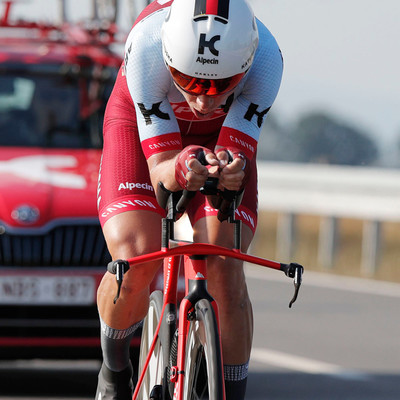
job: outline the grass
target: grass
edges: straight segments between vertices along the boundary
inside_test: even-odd
[[[294,220],[294,231],[292,245],[292,249],[287,245],[287,252],[281,255],[279,249],[277,237],[279,232],[278,228],[282,215],[277,213],[261,211],[259,216],[257,232],[253,242],[251,252],[256,255],[284,262],[295,261],[304,265],[307,270],[335,273],[343,275],[358,277],[367,277],[385,281],[400,282],[400,222],[381,222],[380,245],[375,272],[371,275],[362,271],[362,245],[364,225],[364,221],[346,218],[337,220],[336,243],[331,266],[324,265],[319,250],[319,241],[321,225],[323,221],[322,217],[311,215],[297,215]]]

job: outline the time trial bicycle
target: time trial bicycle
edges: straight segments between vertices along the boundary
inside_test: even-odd
[[[132,266],[156,260],[164,260],[164,290],[151,292],[148,313],[143,322],[139,359],[139,374],[132,400],[225,400],[225,394],[221,340],[218,316],[218,306],[207,290],[207,256],[214,255],[229,257],[281,271],[294,280],[295,291],[289,307],[296,301],[302,280],[304,268],[296,263],[285,264],[253,256],[241,252],[241,221],[235,218],[235,211],[240,201],[240,193],[225,190],[221,191],[216,188],[216,180],[211,177],[200,191],[205,195],[211,196],[213,205],[219,209],[218,218],[221,222],[226,220],[234,225],[234,245],[232,249],[205,243],[196,243],[174,239],[174,225],[196,192],[185,191],[173,193],[169,192],[160,184],[166,197],[163,202],[166,206],[167,215],[162,221],[162,247],[159,251],[125,260],[116,260],[109,263],[108,271],[116,275],[119,290],[113,302],[117,301],[122,284],[124,273]],[[185,286],[185,296],[178,305],[178,279],[183,255]]]

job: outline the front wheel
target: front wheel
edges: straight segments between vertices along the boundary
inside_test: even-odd
[[[195,318],[190,323],[188,334],[186,349],[184,389],[184,400],[223,400],[224,387],[221,350],[216,317],[212,305],[208,300],[202,299],[196,303],[195,310]]]
[[[149,350],[151,346],[157,327],[161,317],[163,299],[161,291],[156,291],[151,294],[148,313],[144,320],[143,324],[139,358],[139,373],[143,370]],[[161,338],[157,342],[152,355],[143,381],[140,390],[138,398],[145,400],[152,399],[151,395],[153,390],[156,385],[162,385],[164,372],[165,369],[163,351],[167,351],[163,347]]]

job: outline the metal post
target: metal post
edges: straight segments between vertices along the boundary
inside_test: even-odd
[[[364,221],[363,228],[362,248],[361,271],[363,275],[371,277],[375,274],[377,270],[380,253],[381,241],[381,221]]]
[[[60,14],[61,22],[63,25],[66,21],[67,22],[66,2],[65,0],[60,0]]]
[[[118,4],[119,4],[117,0],[93,0],[94,19],[99,20],[107,20],[111,22],[116,22],[117,17],[118,13]]]
[[[318,262],[323,268],[327,268],[329,269],[333,268],[335,257],[336,250],[337,246],[337,227],[338,225],[336,217],[323,217],[321,220],[319,233],[318,254]]]
[[[283,214],[280,214],[278,218],[277,233],[277,258],[280,259],[289,261],[292,257],[294,252],[295,244],[296,216],[292,213],[287,213]]]

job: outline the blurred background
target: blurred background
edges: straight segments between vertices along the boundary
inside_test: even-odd
[[[275,184],[266,178],[260,181],[260,187],[265,189],[265,197],[260,196],[261,221],[269,221],[261,224],[255,245],[256,252],[266,246],[263,238],[269,234],[267,249],[270,256],[281,255],[278,249],[289,246],[300,261],[318,270],[335,269],[344,273],[371,276],[382,279],[400,281],[400,185],[397,170],[400,166],[400,52],[398,47],[400,7],[396,0],[384,0],[378,4],[371,0],[326,1],[304,0],[295,2],[288,0],[250,0],[258,18],[263,21],[277,39],[284,57],[285,65],[281,90],[264,126],[258,149],[261,172],[266,161],[281,176],[275,163],[286,168],[283,174],[292,175],[288,169],[293,162],[295,171],[308,164],[301,176],[313,181],[312,187],[296,175],[297,186],[303,186],[304,196],[295,191],[289,194],[292,198],[292,206],[269,204],[268,191]],[[60,20],[59,1],[19,1],[14,8],[15,15],[46,21]],[[135,17],[147,2],[120,0],[116,18],[122,36],[128,32]],[[91,1],[69,0],[66,4],[66,12],[71,20],[90,20],[95,15]],[[371,200],[370,208],[361,215],[358,211],[364,195]],[[104,16],[112,14],[111,2],[99,1]],[[324,174],[313,178],[320,165],[343,166],[347,168],[324,169]],[[343,176],[349,177],[353,173],[353,181],[360,183],[356,189],[352,184],[341,185]],[[302,241],[310,237],[311,247],[306,254],[301,253]],[[347,204],[347,210],[337,211],[337,201]],[[329,196],[328,189],[344,196],[338,199],[333,195]],[[331,211],[327,210],[327,201],[332,204]],[[296,219],[299,207],[302,217]],[[326,206],[321,214],[321,203]],[[281,213],[292,214],[282,218]],[[322,197],[318,202],[315,193]],[[333,186],[328,177],[336,182]],[[120,44],[118,51],[124,53]]]
[[[398,41],[400,34],[400,5],[398,0],[296,0],[249,0],[257,16],[271,31],[281,47],[285,64],[281,89],[264,125],[258,149],[259,171],[259,222],[251,253],[284,262],[297,261],[306,267],[304,293],[290,312],[287,307],[292,287],[271,275],[248,268],[247,272],[255,313],[256,328],[249,399],[264,400],[266,391],[276,399],[357,399],[390,400],[399,398],[398,382],[400,367],[398,310],[400,294],[400,50]],[[21,19],[50,24],[79,23],[81,27],[92,27],[104,20],[115,22],[118,31],[109,44],[116,57],[113,73],[99,83],[106,85],[101,100],[111,92],[111,77],[123,56],[123,43],[137,15],[147,4],[147,0],[98,0],[96,9],[92,0],[16,0],[8,17],[11,22]],[[35,371],[38,379],[30,382],[33,398],[39,396],[50,376],[56,386],[43,394],[60,398],[59,386],[67,397],[91,398],[99,364],[71,363],[42,364],[34,350],[32,364],[16,361],[13,365],[0,363],[0,373],[8,386],[0,388],[0,398],[14,398],[20,391],[25,397],[31,394],[15,388],[22,378],[14,372],[20,370],[24,380]],[[51,310],[62,315],[68,307],[54,308],[54,299],[33,313],[34,305],[21,302],[14,296],[19,312],[16,325],[10,322],[10,302],[3,292],[1,299],[0,357],[22,347],[15,337],[25,338],[24,323],[29,320],[36,330],[36,350],[52,347],[54,356],[60,356],[62,347],[43,345],[37,329],[56,330],[40,313]],[[0,268],[0,282],[21,283],[15,276],[16,265],[5,262],[13,235],[26,228],[11,229],[0,223],[0,267],[6,267],[4,274]],[[98,322],[94,303],[91,303],[91,320],[82,314],[76,328],[66,320],[77,323],[76,308],[71,308],[59,327],[76,332],[91,328],[90,335],[97,338]],[[96,191],[97,168],[100,154],[91,153],[90,181],[93,199]],[[0,162],[0,184],[8,172],[6,163]],[[95,267],[99,277],[104,272],[103,262],[88,267]],[[17,172],[29,170],[32,165],[24,163]],[[74,178],[76,171],[67,163],[66,169]],[[17,237],[18,244],[13,251],[20,252],[22,239]],[[98,108],[96,114],[98,128],[102,109]],[[0,111],[7,100],[0,97]],[[6,7],[7,1],[0,1],[0,10]],[[101,237],[96,218],[96,237]],[[69,134],[58,132],[64,141]],[[92,146],[100,150],[98,139]],[[93,203],[92,218],[97,215]],[[0,68],[3,53],[0,46]]]
[[[400,166],[400,120],[399,116],[400,94],[400,55],[398,46],[400,7],[396,0],[383,0],[378,4],[372,0],[327,0],[323,2],[316,0],[304,0],[295,2],[288,0],[250,0],[257,17],[264,22],[276,38],[282,50],[285,62],[284,76],[280,92],[268,120],[267,130],[259,152],[262,159],[301,162],[325,162],[333,164],[364,165],[396,168]],[[13,10],[16,15],[52,22],[60,18],[57,0],[18,1]],[[120,0],[117,23],[123,32],[128,32],[137,13],[146,4],[145,0]],[[92,1],[69,0],[67,4],[68,15],[75,20],[93,18]],[[316,144],[315,131],[320,131],[319,140]],[[339,148],[350,148],[347,153]]]
[[[378,4],[369,0],[329,1],[305,0],[297,2],[252,0],[252,4],[256,12],[274,34],[280,44],[285,60],[285,70],[282,88],[275,106],[275,119],[279,136],[284,144],[294,146],[278,159],[276,155],[282,152],[264,150],[269,159],[273,159],[272,152],[278,160],[317,162],[327,162],[332,164],[369,165],[384,167],[399,167],[400,127],[398,114],[400,81],[399,77],[400,57],[397,40],[399,29],[397,22],[400,16],[400,5],[394,0],[384,0]],[[319,131],[319,141],[315,135],[314,129]]]
[[[266,180],[260,184],[265,189],[260,196],[260,207],[268,197],[268,187],[288,185],[303,188],[290,191],[280,190],[280,200],[267,200],[265,206],[272,212],[274,208],[290,214],[262,214],[270,223],[260,224],[262,230],[276,222],[277,232],[271,233],[270,250],[277,249],[277,255],[282,256],[284,248],[292,247],[294,257],[319,270],[331,270],[350,275],[367,276],[400,282],[400,232],[399,217],[400,197],[398,168],[400,164],[400,74],[399,30],[400,4],[393,0],[385,0],[381,2],[355,0],[343,1],[272,1],[252,0],[252,4],[256,13],[273,33],[281,46],[285,62],[284,76],[280,92],[265,126],[259,149],[261,160],[302,163],[290,170],[288,165],[276,172],[281,178],[280,182]],[[289,196],[293,201],[283,207]],[[273,244],[273,237],[277,238],[278,244]],[[322,164],[331,168],[320,168]]]

